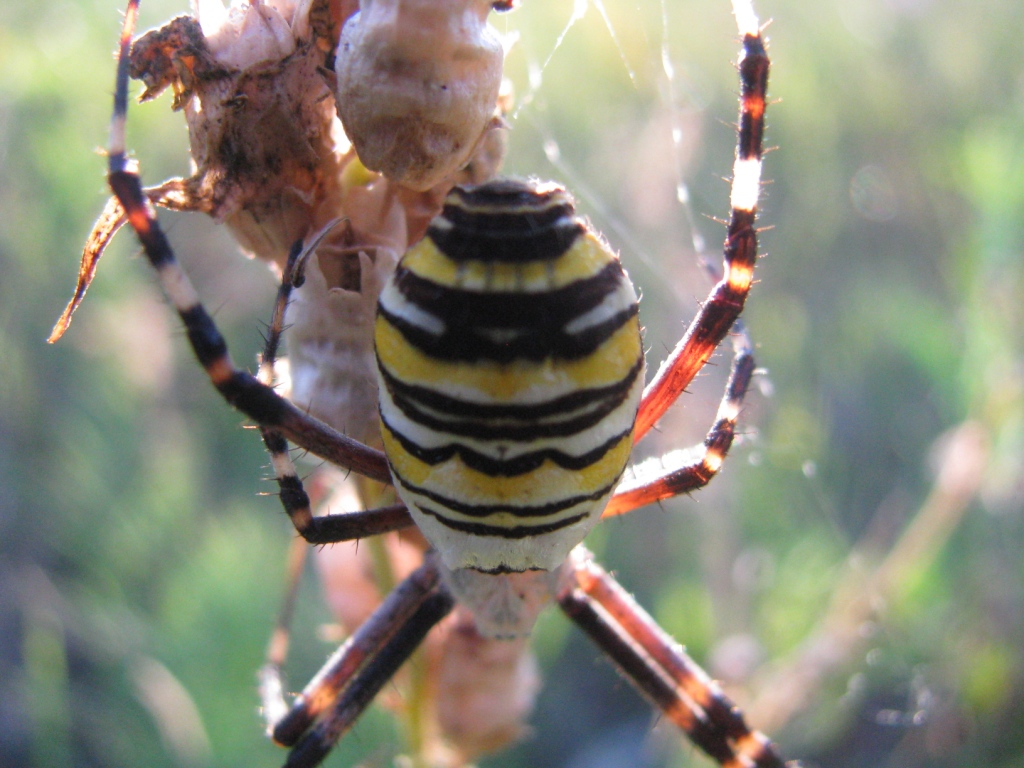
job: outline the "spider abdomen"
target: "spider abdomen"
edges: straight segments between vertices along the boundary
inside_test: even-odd
[[[558,186],[503,179],[469,189],[455,189],[424,239],[407,253],[381,294],[376,330],[382,434],[397,489],[417,523],[451,569],[470,568],[492,572],[556,568],[596,521],[626,464],[632,444],[632,431],[644,377],[636,294],[614,253],[575,215],[570,196]]]

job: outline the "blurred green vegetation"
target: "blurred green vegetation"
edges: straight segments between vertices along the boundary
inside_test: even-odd
[[[744,413],[745,434],[719,479],[703,493],[602,525],[589,542],[625,584],[718,677],[791,756],[821,767],[1024,767],[1024,166],[1024,58],[1018,2],[946,0],[759,0],[756,10],[767,20],[773,60],[763,223],[763,258],[746,316],[765,374]],[[221,403],[191,359],[129,236],[119,237],[68,337],[52,348],[43,342],[72,289],[82,241],[105,198],[103,163],[119,8],[109,0],[48,1],[0,6],[0,485],[0,701],[0,766],[270,766],[284,758],[261,734],[254,681],[279,597],[290,530],[273,497],[259,440]],[[622,256],[641,289],[652,365],[672,345],[707,288],[692,247],[691,217],[713,254],[727,207],[735,109],[735,31],[726,0],[613,0],[591,5],[555,47],[575,5],[569,0],[523,0],[522,8],[495,23],[520,35],[507,64],[521,107],[514,118],[508,170],[563,180]],[[705,765],[556,613],[543,616],[536,644],[546,679],[528,739],[485,766]],[[265,268],[240,258],[228,238],[200,216],[165,216],[171,236],[241,361],[253,360],[274,288]],[[129,139],[149,184],[188,170],[183,122],[163,100],[131,111]],[[696,442],[711,421],[728,358],[723,356],[662,425],[654,451]],[[290,679],[298,686],[330,650],[313,631],[329,619],[311,573],[301,601]],[[327,763],[387,765],[395,736],[389,717],[374,710]],[[156,25],[185,10],[183,1],[146,0],[141,27]],[[689,187],[689,211],[675,200],[680,180]]]

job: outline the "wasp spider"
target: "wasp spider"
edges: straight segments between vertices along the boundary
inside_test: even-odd
[[[481,634],[493,637],[522,636],[545,605],[555,601],[617,664],[629,680],[698,746],[723,766],[782,767],[775,745],[751,727],[721,690],[594,560],[580,542],[600,518],[627,513],[643,505],[701,487],[715,475],[732,443],[736,419],[754,367],[749,345],[739,341],[719,413],[694,461],[656,475],[621,482],[632,447],[652,428],[730,333],[749,293],[757,254],[755,217],[759,192],[768,60],[758,22],[748,2],[733,2],[742,40],[740,119],[723,274],[673,353],[646,386],[636,294],[611,248],[575,213],[570,195],[556,184],[500,179],[451,191],[424,236],[407,251],[380,294],[374,332],[384,453],[347,437],[276,393],[263,370],[258,378],[234,366],[223,339],[176,260],[151,206],[168,202],[143,189],[124,144],[130,45],[138,7],[132,0],[122,34],[109,157],[109,183],[118,202],[108,225],[120,216],[134,228],[211,381],[229,403],[259,424],[274,463],[285,509],[305,540],[324,545],[417,525],[433,548],[291,703],[286,702],[276,660],[261,673],[264,706],[273,739],[292,748],[287,765],[314,766],[324,757],[427,634],[458,603],[470,609]],[[396,487],[401,503],[361,513],[316,517],[288,455],[288,441],[347,470]],[[291,248],[264,363],[271,365],[289,294],[329,226]]]

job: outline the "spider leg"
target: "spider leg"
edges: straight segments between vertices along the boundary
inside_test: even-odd
[[[659,470],[653,473],[646,470],[643,464],[633,468],[633,477],[620,483],[602,514],[604,518],[624,514],[652,503],[696,490],[708,484],[717,473],[733,443],[737,420],[755,368],[755,363],[749,338],[737,321],[734,327],[734,340],[735,354],[729,379],[717,413],[715,421],[701,446],[682,452],[686,463],[666,469],[663,465],[671,461],[671,454],[661,459]]]
[[[285,765],[297,768],[309,768],[318,764],[342,736],[347,732],[380,690],[419,645],[429,630],[448,614],[454,605],[454,600],[441,583],[438,568],[431,557],[391,592],[373,614],[333,655],[289,707],[285,701],[280,679],[275,669],[261,671],[261,691],[264,713],[270,735],[280,745],[294,747]]]
[[[743,51],[739,64],[741,88],[738,139],[731,191],[731,215],[723,251],[724,261],[723,277],[715,286],[682,338],[643,393],[634,432],[634,441],[641,440],[692,381],[728,333],[742,310],[752,282],[757,255],[756,211],[760,188],[761,163],[769,61],[762,36],[751,8],[748,4],[735,10],[743,39]]]
[[[128,222],[135,231],[151,264],[156,271],[164,292],[185,324],[189,341],[197,358],[221,395],[234,407],[263,426],[272,428],[297,445],[331,462],[382,482],[390,483],[390,473],[383,453],[363,445],[307,414],[251,374],[235,367],[228,353],[226,343],[202,304],[188,277],[177,262],[165,234],[161,229],[136,172],[126,153],[125,130],[128,100],[129,52],[140,0],[130,0],[120,40],[114,110],[111,123],[108,183],[124,210]]]
[[[595,562],[590,552],[580,545],[570,554],[568,568],[569,580],[557,596],[561,607],[613,660],[626,677],[701,749],[725,768],[784,768],[785,764],[774,745],[766,736],[747,725],[740,711],[713,680],[654,621],[612,577]]]

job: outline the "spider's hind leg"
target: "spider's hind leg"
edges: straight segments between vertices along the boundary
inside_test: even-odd
[[[696,745],[725,768],[784,768],[785,764],[774,745],[766,736],[747,725],[740,711],[713,680],[688,656],[680,645],[670,638],[615,580],[594,561],[590,552],[580,545],[570,555],[567,570],[568,577],[558,596],[560,607],[615,663],[633,685],[659,708],[666,718],[683,730]]]
[[[266,667],[261,673],[261,689],[273,698],[264,698],[264,714],[271,737],[279,744],[293,748],[285,765],[297,768],[310,768],[320,763],[334,745],[350,728],[381,689],[420,644],[428,632],[452,610],[455,601],[441,582],[437,565],[431,556],[422,565],[393,590],[379,607],[334,654],[290,706],[286,704],[277,678]]]

